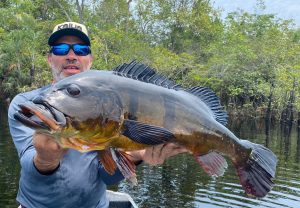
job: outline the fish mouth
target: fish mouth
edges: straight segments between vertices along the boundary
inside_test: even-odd
[[[45,102],[28,101],[28,102],[19,105],[20,109],[14,114],[14,118],[24,124],[24,125],[36,130],[54,131],[58,131],[59,130],[66,125],[66,119],[65,115],[51,106]]]

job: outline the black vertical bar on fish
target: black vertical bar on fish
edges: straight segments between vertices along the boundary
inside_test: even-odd
[[[174,128],[175,124],[175,106],[173,105],[169,105],[169,102],[168,101],[164,96],[163,101],[165,112],[163,119],[163,123],[164,127],[170,130],[170,129]]]
[[[128,119],[131,120],[137,120],[137,116],[138,104],[138,96],[135,94],[129,93],[128,91],[129,100],[129,104],[128,108],[129,110],[128,115]]]

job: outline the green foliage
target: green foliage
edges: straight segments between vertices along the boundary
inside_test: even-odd
[[[300,61],[300,30],[292,27],[293,22],[280,19],[273,15],[265,14],[261,15],[242,12],[235,12],[228,15],[225,21],[221,21],[219,12],[213,8],[210,0],[137,0],[133,1],[123,0],[95,0],[91,1],[57,0],[4,0],[0,4],[0,92],[2,97],[8,96],[47,84],[51,82],[51,73],[46,61],[46,56],[48,51],[47,40],[55,24],[70,20],[82,22],[87,25],[91,36],[93,56],[93,69],[111,69],[122,63],[134,60],[144,62],[186,87],[200,85],[208,86],[217,92],[225,104],[236,108],[253,106],[258,107],[266,107],[270,96],[274,108],[282,110],[292,101],[296,110],[300,111]],[[263,1],[258,2],[263,10]]]
[[[286,104],[281,93],[285,93],[291,90],[291,86],[297,78],[295,77],[297,73],[294,66],[291,66],[292,60],[289,58],[295,59],[295,54],[292,55],[290,50],[294,47],[297,54],[300,48],[295,48],[297,41],[291,39],[294,33],[289,27],[289,22],[276,19],[273,15],[251,15],[247,13],[232,13],[227,19],[225,23],[225,31],[222,38],[218,41],[211,45],[210,51],[213,55],[207,63],[210,72],[210,76],[220,80],[222,84],[215,90],[220,91],[231,97],[239,98],[241,106],[246,102],[255,101],[259,99],[267,100],[271,92],[276,91],[274,101],[277,102],[277,107],[282,109]],[[283,79],[282,74],[289,76],[283,85]],[[214,88],[215,83],[207,83]],[[291,71],[295,73],[287,73],[286,70]]]

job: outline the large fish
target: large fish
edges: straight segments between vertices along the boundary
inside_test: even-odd
[[[128,156],[122,151],[138,150],[154,145],[170,142],[176,143],[185,147],[192,153],[205,172],[212,176],[221,176],[227,167],[227,163],[223,156],[227,156],[235,166],[243,188],[248,195],[256,197],[263,197],[272,189],[276,170],[277,158],[270,150],[261,145],[237,138],[230,130],[225,127],[227,120],[227,115],[220,105],[218,97],[210,89],[203,87],[196,87],[185,89],[166,78],[158,74],[152,69],[140,63],[133,62],[121,65],[112,71],[103,71],[91,70],[64,79],[58,82],[31,102],[20,104],[20,110],[15,113],[15,118],[26,125],[38,131],[52,135],[63,147],[76,149],[82,152],[94,150],[100,150],[100,159],[107,171],[112,174],[118,166],[126,178],[135,178],[135,167]]]

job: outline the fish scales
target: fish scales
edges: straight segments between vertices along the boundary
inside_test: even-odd
[[[125,90],[131,92],[131,94],[138,98],[138,109],[134,109],[136,116],[136,120],[154,125],[163,126],[174,133],[177,141],[189,146],[200,154],[204,154],[209,151],[201,151],[203,147],[202,143],[206,143],[208,136],[211,140],[214,135],[216,140],[214,149],[219,149],[219,151],[230,153],[227,146],[222,149],[218,143],[223,137],[220,135],[215,133],[216,129],[215,124],[203,119],[197,122],[205,112],[201,112],[197,111],[197,107],[200,105],[198,100],[196,98],[194,103],[182,103],[182,100],[178,100],[177,91],[171,94],[167,89],[163,92],[159,91],[161,88],[154,85],[147,84],[153,87],[153,91],[147,94],[144,93],[145,89],[135,86],[132,88]],[[125,111],[132,115],[132,113],[125,103],[124,108],[129,110]],[[171,116],[166,113],[168,109],[173,109]],[[120,82],[116,80],[116,82],[121,83],[120,86],[128,86],[128,84]],[[190,97],[191,95],[183,91],[184,96]],[[118,86],[113,83],[113,84],[117,91]],[[194,139],[197,134],[197,143]],[[119,91],[121,95],[126,93]],[[164,125],[170,123],[173,125]],[[132,80],[124,80],[128,82]],[[191,98],[186,100],[193,100]],[[137,84],[141,84],[138,81]]]
[[[125,113],[136,115],[136,120],[161,126],[165,123],[172,123],[175,125],[168,128],[180,131],[185,130],[184,132],[192,132],[203,126],[203,122],[208,123],[202,116],[199,116],[199,100],[193,98],[194,96],[186,92],[181,92],[164,88],[148,83],[142,83],[138,81],[122,77],[115,77],[114,80],[107,81],[108,88],[114,91],[117,91],[122,100],[124,100],[124,109]],[[127,99],[134,96],[137,101],[137,107],[134,109],[130,108],[130,100]],[[172,110],[175,115],[169,115],[170,118],[166,117],[166,109],[170,108],[169,105],[176,110]],[[102,79],[98,81],[103,83],[102,78],[105,79],[105,76],[97,76]],[[208,114],[204,109],[200,114]],[[183,99],[180,94],[188,98]],[[189,101],[194,99],[194,103]],[[180,128],[175,128],[174,126],[182,127]],[[198,123],[198,119],[202,119]],[[182,125],[183,122],[187,125]],[[165,108],[167,105],[169,108]]]

